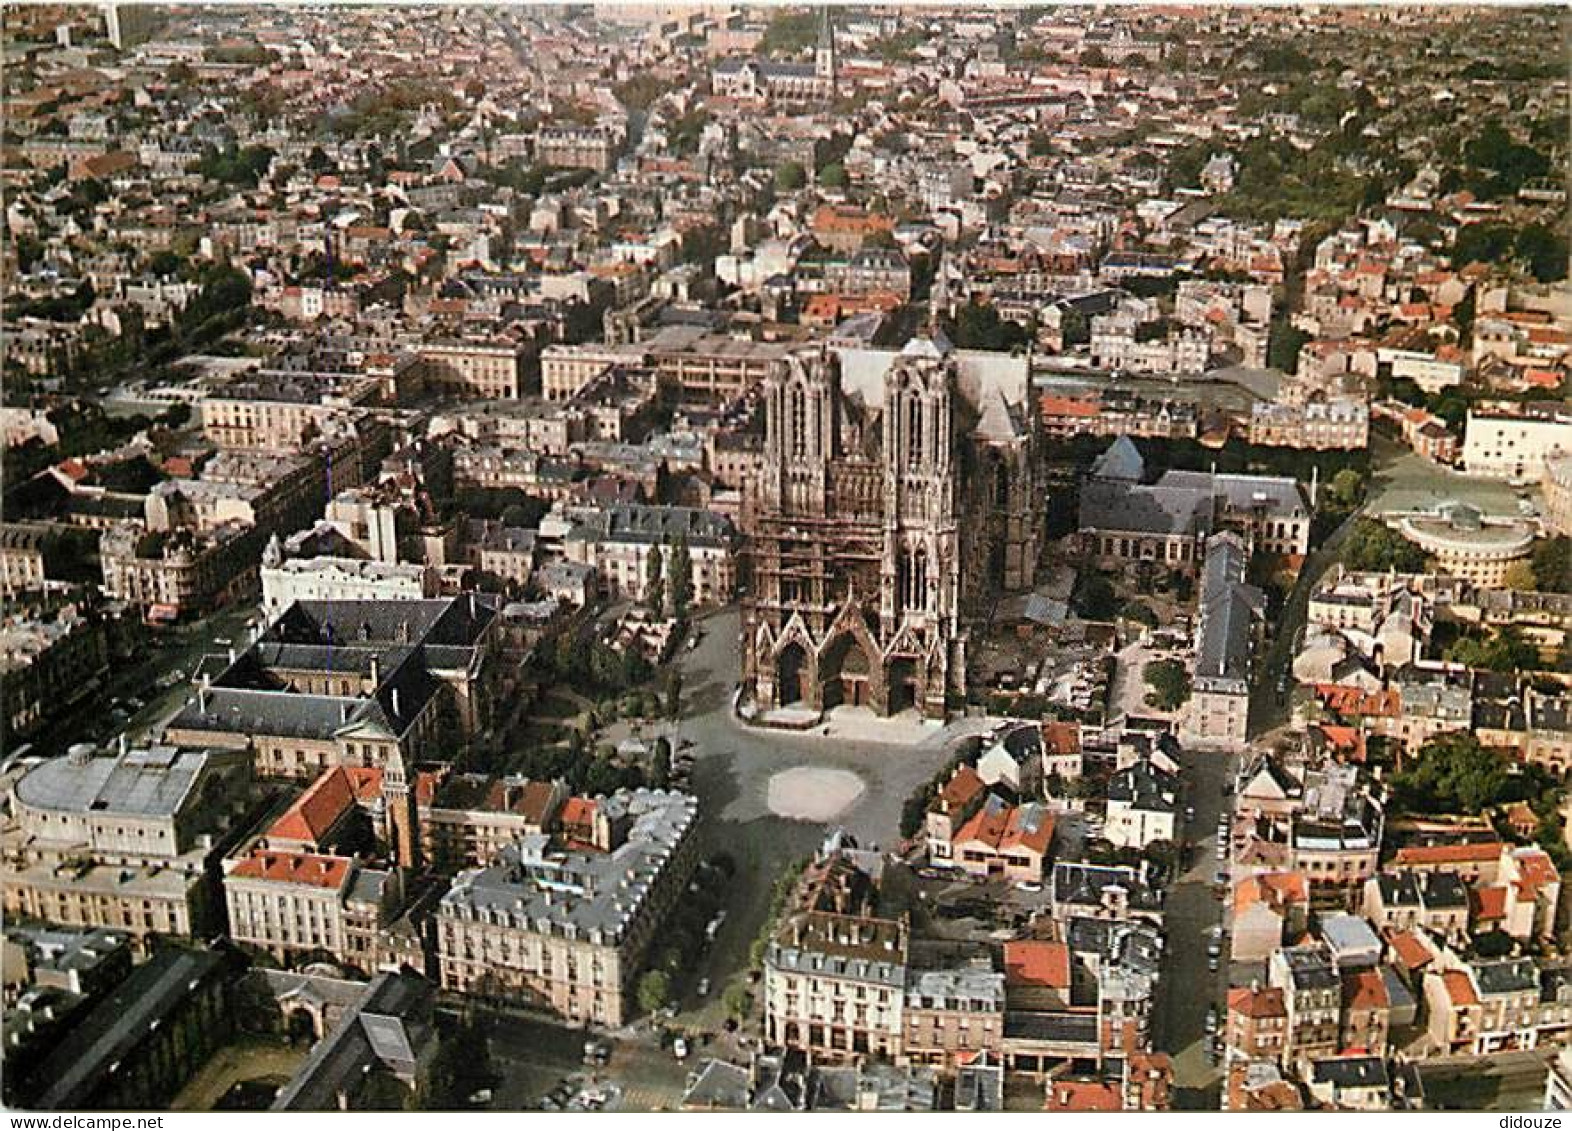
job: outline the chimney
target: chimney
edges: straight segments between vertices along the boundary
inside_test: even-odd
[[[123,758],[127,755],[127,740],[125,732],[121,732],[118,738],[118,749],[120,757]]]
[[[236,653],[235,648],[232,646],[227,649],[228,661],[228,666],[233,666],[236,660]]]
[[[392,708],[392,712],[396,719],[401,714],[400,707],[400,694],[398,688],[393,688],[391,696]]]
[[[370,663],[370,680],[373,690],[380,685],[380,663],[378,657],[372,656]]]

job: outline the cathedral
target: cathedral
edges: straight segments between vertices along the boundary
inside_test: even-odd
[[[865,706],[884,716],[914,709],[926,718],[941,718],[965,691],[967,625],[984,616],[998,594],[1031,585],[1040,537],[1025,358],[955,350],[936,332],[893,351],[812,347],[791,353],[762,385],[765,431],[762,469],[745,495],[743,517],[750,581],[743,603],[744,696],[762,713],[790,707],[817,713],[839,705]]]

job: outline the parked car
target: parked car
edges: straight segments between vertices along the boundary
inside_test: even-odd
[[[673,1052],[676,1059],[680,1061],[685,1060],[689,1054],[689,1048],[688,1043],[684,1037],[677,1037],[673,1043]]]
[[[710,978],[706,977],[699,980],[697,987],[697,995],[701,998],[708,997],[711,987],[711,983]]]

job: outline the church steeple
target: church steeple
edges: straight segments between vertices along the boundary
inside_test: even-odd
[[[836,72],[836,62],[834,32],[831,20],[831,8],[826,4],[822,10],[822,17],[819,41],[815,53],[815,75],[821,80],[828,82],[831,95],[835,94]]]

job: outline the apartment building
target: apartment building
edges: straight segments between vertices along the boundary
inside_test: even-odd
[[[679,543],[686,545],[689,555],[693,605],[719,605],[730,600],[737,582],[737,535],[729,519],[712,512],[683,507],[619,504],[583,516],[563,540],[567,560],[595,568],[618,597],[638,601],[646,600],[649,592],[649,555],[653,549],[661,555],[663,584],[669,595],[674,551]]]
[[[941,969],[908,970],[904,994],[901,1055],[905,1062],[954,1069],[981,1055],[997,1057],[1003,1054],[1006,998],[1006,974],[995,971],[987,958],[971,964]]]
[[[57,610],[51,618],[16,616],[0,627],[0,702],[5,735],[12,740],[27,736],[95,690],[109,670],[108,634],[101,618],[80,613],[74,605]]]
[[[1268,984],[1282,992],[1286,1022],[1283,1058],[1285,1065],[1302,1065],[1336,1052],[1341,1018],[1342,982],[1331,955],[1322,943],[1309,943],[1275,950],[1268,961]]]
[[[262,546],[263,531],[242,522],[234,522],[201,533],[190,529],[148,531],[136,524],[120,524],[102,532],[99,545],[104,595],[142,607],[150,621],[170,621],[211,610],[246,588]]]
[[[1257,982],[1248,987],[1240,986],[1231,987],[1228,992],[1225,1037],[1226,1046],[1230,1053],[1251,1061],[1263,1060],[1281,1063],[1288,1045],[1288,1016],[1284,989],[1272,986],[1264,987]]]
[[[582,389],[616,366],[643,365],[648,359],[638,347],[612,347],[590,344],[558,344],[547,345],[540,353],[542,395],[549,402],[569,401]]]
[[[436,571],[425,565],[397,563],[345,557],[283,558],[275,542],[265,551],[260,572],[263,611],[270,619],[297,602],[363,600],[417,600],[437,597],[438,580]]]
[[[901,1054],[903,1034],[902,1006],[906,991],[908,931],[905,921],[880,918],[863,913],[810,910],[788,916],[765,952],[765,1035],[768,1042],[807,1050],[827,1060],[847,1060],[866,1055],[893,1058]]]
[[[542,1008],[574,1021],[613,1026],[625,1023],[635,1009],[634,988],[645,957],[662,924],[685,891],[698,860],[696,799],[684,794],[639,789],[594,799],[574,798],[562,807],[560,836],[525,835],[505,847],[490,866],[460,873],[438,905],[435,928],[442,986],[447,989]]]
[[[1370,409],[1365,401],[1353,398],[1335,397],[1298,404],[1255,402],[1252,406],[1247,432],[1248,441],[1253,445],[1284,447],[1306,450],[1361,450],[1368,444]]]
[[[782,344],[750,341],[701,331],[691,327],[669,327],[642,343],[641,347],[656,370],[661,386],[672,391],[683,402],[723,406],[760,385],[786,359],[788,347]]]
[[[537,164],[559,168],[580,168],[603,172],[611,168],[621,147],[621,139],[615,131],[607,128],[554,125],[540,128],[535,137],[535,156]]]
[[[523,393],[529,347],[507,341],[426,341],[418,347],[427,388],[445,395],[470,399],[517,400]]]
[[[238,943],[258,948],[285,963],[321,953],[352,969],[368,971],[376,966],[377,934],[400,902],[401,887],[394,871],[364,867],[355,858],[314,853],[258,850],[228,862],[223,882],[230,936]]]

